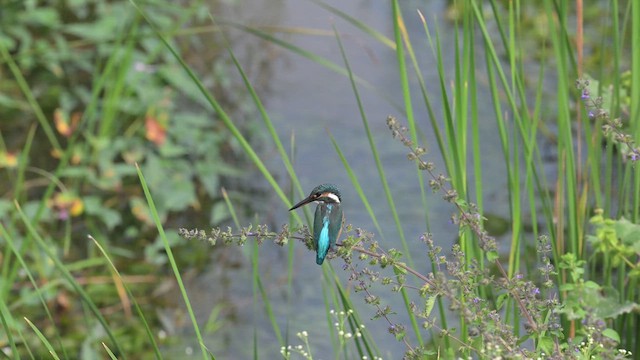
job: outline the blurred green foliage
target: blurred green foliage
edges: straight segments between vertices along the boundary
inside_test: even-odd
[[[28,267],[45,286],[44,297],[58,324],[47,323],[44,311],[18,262],[1,236],[2,301],[17,314],[25,315],[49,335],[55,326],[73,335],[63,337],[65,347],[77,349],[82,358],[96,356],[95,339],[105,336],[93,321],[83,320],[83,306],[68,294],[68,286],[56,279],[55,266],[27,239],[26,232],[16,223],[13,202],[15,198],[40,233],[78,277],[84,279],[87,291],[102,310],[109,313],[115,331],[132,335],[125,346],[128,353],[136,353],[150,344],[139,336],[145,331],[129,320],[128,305],[112,284],[100,280],[110,273],[102,257],[87,239],[89,233],[108,248],[123,272],[128,274],[147,273],[163,276],[162,266],[167,262],[166,253],[159,239],[136,174],[135,163],[140,166],[154,195],[157,209],[175,247],[178,261],[185,265],[203,265],[209,256],[204,246],[184,246],[173,229],[186,221],[191,227],[223,223],[229,215],[219,193],[221,187],[247,171],[239,151],[192,82],[128,1],[71,0],[67,1],[3,1],[0,10],[0,164],[0,220],[19,244]],[[208,11],[200,1],[185,6],[169,0],[145,1],[145,11],[159,29],[190,59],[195,60],[213,94],[234,93],[227,71],[227,63],[218,50],[215,34],[206,32],[183,41],[179,37],[182,32],[209,22]],[[159,301],[150,294],[161,280],[153,276],[132,287],[149,304]],[[243,97],[222,95],[231,111],[243,108]],[[5,335],[0,335],[0,348],[8,344]],[[47,353],[34,342],[29,349]]]

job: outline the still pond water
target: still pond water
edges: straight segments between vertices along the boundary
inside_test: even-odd
[[[401,248],[396,227],[386,201],[349,79],[299,55],[236,30],[233,44],[243,64],[255,79],[268,84],[260,95],[285,145],[289,147],[292,134],[296,142],[295,168],[306,192],[319,183],[331,182],[341,186],[346,222],[374,232],[374,227],[327,135],[327,130],[333,134],[361,183],[384,233],[375,235],[381,246]],[[332,25],[340,32],[352,68],[356,74],[371,84],[377,91],[359,88],[366,114],[385,169],[417,268],[426,272],[429,268],[424,247],[417,238],[426,230],[418,183],[413,164],[407,161],[405,148],[390,136],[384,120],[390,114],[404,121],[398,106],[402,101],[394,51],[311,1],[291,0],[232,1],[223,6],[226,19],[251,26],[287,29],[274,35],[343,67],[338,45],[332,33]],[[266,359],[280,358],[278,341],[260,300],[254,314],[251,271],[248,245],[241,249],[224,249],[226,255],[214,255],[208,271],[190,281],[188,290],[202,324],[215,306],[221,305],[221,328],[205,336],[205,343],[216,357],[222,359],[244,359],[252,356],[254,326],[258,328],[257,338],[260,357]],[[266,242],[260,249],[260,273],[280,328],[289,328],[291,345],[301,344],[294,333],[307,330],[315,359],[329,359],[334,357],[330,339],[323,297],[322,270],[314,261],[315,255],[297,245],[292,297],[287,297],[287,250]],[[445,17],[447,1],[402,1],[402,10],[433,103],[438,105],[440,96],[436,66],[416,9],[421,9],[433,32],[438,25],[445,59],[453,59],[454,27]],[[508,214],[505,169],[491,109],[487,106],[480,110],[485,197],[492,212],[504,216]],[[329,1],[332,5],[393,39],[391,6],[385,0]],[[373,321],[374,309],[363,303],[361,294],[354,294],[353,299],[365,323],[386,359],[400,358],[405,349],[388,331],[383,320]],[[429,194],[431,230],[437,242],[447,250],[456,238],[457,228],[448,221],[453,209],[436,195]],[[415,112],[429,147],[428,159],[444,170],[418,89],[417,80],[412,79]],[[276,224],[288,222],[288,208],[274,196],[265,207],[271,211],[259,216]],[[192,349],[194,358],[200,356],[195,337],[185,317],[184,342],[169,350],[184,358]],[[288,184],[285,169],[273,148],[268,148],[261,155],[282,185]],[[376,293],[399,313],[394,321],[407,324],[401,297],[388,291]],[[342,261],[334,260],[332,265],[345,284],[348,274],[341,269]],[[257,57],[270,57],[266,68],[259,68],[251,61]],[[488,91],[481,87],[479,102],[489,104]],[[445,62],[448,80],[453,79],[452,61]],[[258,69],[269,69],[257,78]],[[436,116],[441,117],[442,109],[435,108]],[[234,267],[229,265],[235,261],[242,265]],[[301,30],[318,30],[310,34]]]

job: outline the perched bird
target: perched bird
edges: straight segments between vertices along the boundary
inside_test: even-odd
[[[344,216],[341,207],[341,197],[340,192],[336,185],[332,184],[323,184],[314,188],[308,197],[304,199],[292,207],[290,211],[312,202],[318,203],[315,213],[313,229],[314,240],[314,244],[316,252],[316,263],[321,266],[327,254],[329,249],[335,247],[336,242],[340,235],[344,221]]]

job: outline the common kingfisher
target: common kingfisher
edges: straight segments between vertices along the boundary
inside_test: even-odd
[[[321,266],[330,248],[334,248],[337,240],[340,236],[344,220],[344,216],[341,207],[341,195],[336,185],[332,184],[323,184],[314,188],[308,197],[304,199],[292,207],[290,211],[312,202],[319,203],[316,208],[313,228],[314,240],[314,245],[316,252],[316,263]]]

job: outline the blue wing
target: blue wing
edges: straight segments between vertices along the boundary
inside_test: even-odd
[[[329,221],[327,217],[325,217],[320,233],[317,244],[317,250],[316,263],[320,266],[323,262],[325,257],[328,252],[330,242],[329,233]]]
[[[339,204],[320,204],[316,209],[314,221],[314,241],[317,254],[316,258],[316,262],[319,266],[322,264],[330,248],[335,246],[337,239],[340,235],[343,221],[343,215]]]

